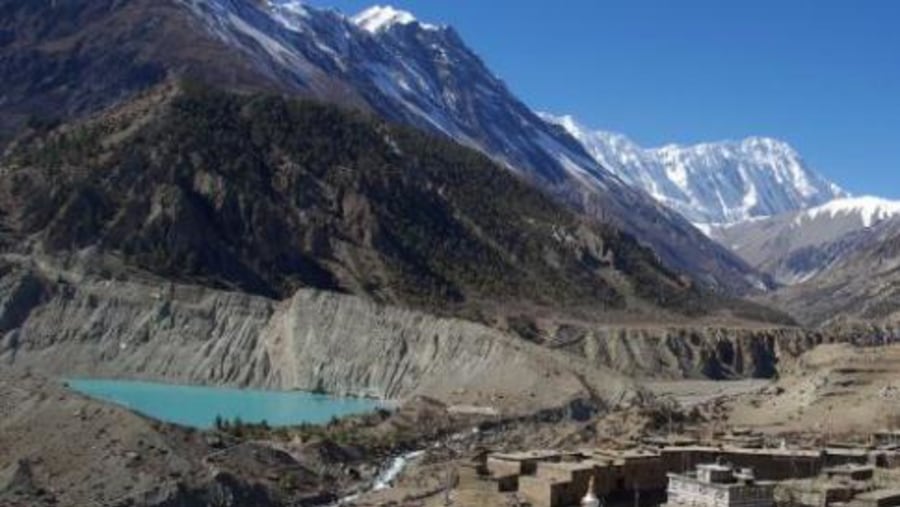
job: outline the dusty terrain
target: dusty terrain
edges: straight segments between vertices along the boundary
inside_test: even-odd
[[[681,411],[698,410],[708,418],[705,429],[722,431],[731,428],[742,428],[776,436],[804,436],[806,441],[840,441],[843,437],[864,441],[873,431],[900,428],[900,343],[888,343],[878,346],[856,346],[848,344],[822,344],[794,358],[785,357],[777,378],[726,381],[690,380],[655,380],[643,382],[642,386],[655,396],[660,404],[679,406]]]
[[[516,504],[513,494],[498,493],[492,484],[477,477],[474,463],[480,450],[537,449],[621,448],[637,448],[646,436],[675,434],[714,443],[725,434],[758,430],[773,445],[784,439],[790,445],[819,445],[852,441],[865,442],[872,431],[898,426],[900,422],[900,384],[900,344],[871,347],[825,344],[784,363],[780,378],[727,381],[681,380],[652,380],[641,385],[656,397],[642,406],[601,414],[584,422],[567,421],[553,426],[523,425],[501,433],[496,439],[484,438],[478,441],[483,445],[454,454],[431,453],[413,462],[397,479],[393,488],[361,496],[354,505],[367,506],[395,505],[442,506],[450,499],[458,505],[503,506]],[[897,485],[897,471],[879,469],[873,484],[888,487]],[[812,484],[824,479],[806,480]]]
[[[721,398],[732,397],[758,392],[772,384],[773,380],[765,379],[746,379],[726,381],[704,380],[691,380],[660,381],[650,380],[641,384],[662,400],[672,400],[685,409],[689,409]]]
[[[204,433],[156,422],[116,406],[91,400],[68,390],[59,382],[31,376],[17,377],[3,376],[0,380],[0,480],[0,506],[58,505],[63,506],[247,505],[265,506],[278,505],[289,499],[333,496],[338,481],[326,482],[321,474],[302,465],[292,455],[261,443],[240,442],[226,435]]]
[[[157,423],[117,407],[93,401],[68,391],[60,383],[33,376],[0,377],[0,447],[7,451],[0,456],[0,505],[164,505],[175,500],[191,505],[283,505],[303,499],[320,503],[359,491],[352,505],[444,505],[448,494],[456,505],[508,505],[512,498],[476,476],[475,463],[481,452],[531,449],[632,448],[648,436],[675,433],[703,439],[739,427],[760,431],[776,439],[802,436],[807,441],[849,439],[898,422],[896,378],[900,368],[900,344],[866,348],[846,345],[822,345],[784,364],[778,380],[699,381],[695,380],[650,380],[639,385],[643,396],[634,404],[611,409],[578,398],[526,414],[507,415],[474,411],[471,405],[448,404],[436,399],[413,396],[392,415],[367,416],[320,427],[304,427],[270,430],[254,427],[204,433]],[[368,491],[375,474],[396,454],[422,449],[387,489]]]
[[[866,433],[884,428],[895,427],[900,423],[900,344],[864,348],[844,345],[822,345],[805,354],[785,369],[780,379],[768,388],[756,394],[736,398],[728,402],[731,424],[748,427],[771,433],[807,432],[820,434],[824,437]]]
[[[397,487],[361,496],[359,505],[378,504],[444,486],[440,478],[481,448],[504,449],[558,445],[560,436],[579,428],[598,414],[597,409],[576,403],[512,418],[454,413],[448,405],[432,399],[415,397],[390,415],[378,414],[350,418],[323,426],[270,429],[256,426],[228,427],[221,431],[197,431],[157,422],[114,405],[92,400],[70,391],[62,383],[33,375],[6,375],[0,381],[0,507],[57,505],[62,506],[158,507],[174,505],[227,507],[232,506],[326,505],[335,500],[369,488],[377,473],[390,462],[390,456],[416,449],[426,450],[402,477]]]
[[[697,409],[709,414],[718,414],[716,424],[720,429],[740,427],[775,435],[785,435],[803,433],[819,435],[823,438],[854,435],[863,436],[877,430],[900,427],[900,343],[889,343],[879,346],[857,346],[845,344],[821,344],[796,357],[784,356],[777,378],[724,381],[696,380],[650,380],[640,384],[663,404],[675,404],[683,410]]]

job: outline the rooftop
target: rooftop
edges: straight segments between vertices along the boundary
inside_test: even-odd
[[[540,459],[547,459],[558,458],[565,456],[572,455],[572,453],[550,450],[530,450],[532,451],[527,451],[507,453],[500,453],[492,454],[491,457],[502,460],[513,461],[518,461]]]
[[[870,451],[868,449],[850,448],[838,448],[830,447],[825,449],[826,453],[831,455],[850,456],[855,456],[860,457],[868,455]]]
[[[595,449],[596,450],[587,451],[588,454],[595,456],[623,459],[646,458],[659,457],[660,455],[659,451],[655,450],[630,449],[625,450]],[[678,447],[678,449],[685,449],[685,447]]]
[[[589,470],[598,467],[603,467],[608,465],[608,462],[589,459],[581,461],[557,462],[540,463],[540,469],[550,469],[566,471],[572,471]]]

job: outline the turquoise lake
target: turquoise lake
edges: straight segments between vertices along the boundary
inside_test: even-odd
[[[265,420],[269,425],[280,426],[308,423],[319,424],[328,422],[332,418],[374,411],[381,406],[380,401],[360,398],[342,398],[300,391],[271,391],[176,385],[149,382],[89,379],[68,379],[67,383],[71,389],[94,398],[115,403],[153,418],[196,428],[212,428],[217,415],[228,421],[239,417],[244,422],[261,422]]]

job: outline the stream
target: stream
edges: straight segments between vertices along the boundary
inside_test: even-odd
[[[371,487],[360,493],[356,493],[343,498],[336,503],[331,505],[337,506],[344,505],[357,499],[365,493],[387,489],[406,467],[410,460],[417,458],[424,454],[424,451],[419,450],[406,453],[392,458],[388,466],[379,473],[374,480]]]

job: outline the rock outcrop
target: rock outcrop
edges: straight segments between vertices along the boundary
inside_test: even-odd
[[[790,364],[803,353],[823,343],[850,343],[858,345],[875,345],[899,336],[898,331],[892,328],[873,326],[851,326],[818,330],[790,327],[777,328],[697,327],[626,327],[582,328],[563,326],[556,333],[567,335],[556,347],[597,365],[610,367],[624,374],[641,377],[734,379],[739,378],[770,378],[778,375],[784,364]]]
[[[327,391],[332,393],[400,399],[416,395],[430,395],[450,403],[494,407],[504,411],[520,412],[560,406],[572,399],[589,398],[606,407],[633,402],[644,394],[624,376],[666,378],[776,377],[782,365],[819,344],[843,341],[870,345],[898,335],[894,329],[850,327],[821,332],[794,328],[558,326],[555,339],[539,345],[484,325],[453,318],[439,318],[419,311],[378,304],[361,297],[303,288],[285,301],[239,293],[133,277],[129,281],[93,278],[33,265],[10,263],[0,278],[0,362],[12,371],[33,370],[52,375],[150,379],[171,382]]]
[[[475,323],[432,316],[416,311],[377,304],[359,297],[313,290],[300,290],[291,298],[281,302],[257,296],[181,285],[103,280],[51,281],[27,271],[14,271],[3,278],[6,287],[20,287],[29,280],[40,280],[36,296],[23,299],[8,291],[0,316],[0,322],[11,319],[10,315],[27,315],[15,328],[7,331],[0,344],[0,360],[8,367],[36,370],[54,375],[140,378],[176,382],[328,391],[332,393],[402,398],[415,394],[429,394],[451,402],[487,404],[510,410],[557,406],[574,397],[596,397],[604,404],[627,402],[640,394],[631,382],[618,374]]]

